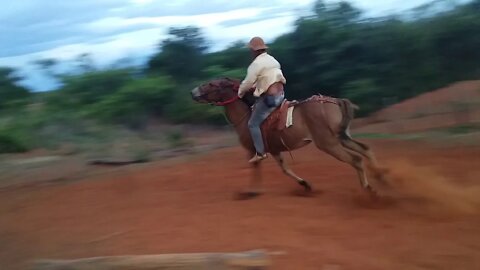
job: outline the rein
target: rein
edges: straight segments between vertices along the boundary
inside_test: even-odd
[[[211,103],[212,105],[219,106],[225,106],[230,104],[238,100],[239,99],[238,95],[235,95],[234,97],[228,100],[221,102],[215,102]]]
[[[197,101],[199,99],[204,101],[211,100],[205,103],[214,106],[225,107],[236,102],[240,100],[240,98],[238,95],[237,90],[239,87],[239,82],[227,78],[225,79],[230,82],[227,84],[221,82],[219,83],[210,83],[207,85],[201,86],[199,87],[201,92],[205,92],[203,88],[206,87],[215,87],[216,89],[209,88],[207,92],[202,94],[198,96]],[[238,128],[238,126],[244,122],[251,112],[250,107],[246,113],[242,116],[238,122],[231,122],[224,109],[223,115],[228,125],[236,129]],[[224,101],[213,100],[208,96],[212,94],[217,95],[217,98],[219,94],[223,94],[220,92],[228,89],[231,89],[233,93],[233,97],[232,97]],[[245,131],[248,131],[248,129],[244,130],[240,129],[238,135],[243,138]]]
[[[225,101],[214,101],[207,103],[210,105],[215,106],[224,107],[233,103],[240,99],[240,98],[236,93],[233,97]],[[240,123],[232,123],[228,118],[226,115],[225,111],[223,114],[226,121],[226,122],[230,124],[231,126],[236,127],[248,116],[249,112],[248,112],[243,116],[239,122]],[[216,92],[223,91],[220,89],[216,89],[218,90],[213,90]]]
[[[214,102],[208,103],[213,106],[217,106],[224,107],[233,103],[240,99],[238,96],[239,95],[236,95],[230,99],[227,100],[222,102]],[[225,111],[223,114],[223,115],[227,123],[229,123],[231,126],[236,127],[247,117],[249,113],[248,112],[242,117],[238,123],[232,123],[228,118],[226,115]]]

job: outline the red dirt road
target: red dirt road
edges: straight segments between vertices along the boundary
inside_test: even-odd
[[[281,173],[272,160],[266,161],[263,171],[266,194],[256,199],[248,201],[233,201],[233,194],[245,188],[250,175],[243,151],[238,148],[227,149],[181,162],[156,163],[134,167],[124,168],[113,174],[68,184],[0,191],[0,269],[24,269],[31,260],[42,258],[73,258],[110,255],[198,252],[232,252],[262,248],[274,251],[286,251],[287,255],[275,256],[272,269],[353,269],[357,270],[394,269],[480,269],[480,214],[460,215],[433,214],[419,207],[421,202],[372,202],[362,193],[353,170],[311,147],[296,153],[292,168],[312,183],[317,192],[311,197],[298,196],[299,187]],[[374,142],[373,146],[381,160],[404,158],[417,165],[430,166],[462,187],[480,183],[480,149],[436,149],[407,142]]]

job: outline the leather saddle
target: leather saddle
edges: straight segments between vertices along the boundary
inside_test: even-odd
[[[262,134],[275,131],[280,131],[286,128],[286,124],[288,115],[288,109],[294,106],[298,103],[296,101],[292,101],[284,100],[281,105],[272,112],[262,124],[261,126]]]
[[[293,107],[299,103],[296,101],[292,101],[284,100],[280,106],[271,113],[269,117],[262,123],[261,128],[262,135],[265,145],[265,149],[268,151],[269,146],[268,139],[270,135],[276,132],[281,131],[287,128],[288,111],[290,107]]]

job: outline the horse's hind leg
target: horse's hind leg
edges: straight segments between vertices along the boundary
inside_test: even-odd
[[[367,158],[374,168],[378,168],[378,163],[374,154],[371,150],[369,146],[365,144],[352,139],[352,138],[348,136],[348,137],[341,138],[341,142],[344,147],[361,155]]]
[[[380,168],[379,164],[375,157],[374,153],[371,151],[370,147],[362,143],[352,139],[352,138],[348,136],[341,139],[341,142],[344,147],[349,150],[358,153],[368,159],[369,163],[367,163],[367,167],[374,177],[380,183],[384,185],[388,185],[387,181],[385,178],[385,169]]]
[[[286,175],[296,180],[298,184],[299,184],[304,187],[305,191],[310,192],[312,189],[311,185],[305,180],[296,175],[293,171],[291,171],[287,164],[285,162],[281,154],[280,153],[278,154],[273,155],[274,159],[276,160],[278,164],[281,168],[285,175]]]
[[[336,145],[323,149],[323,150],[339,160],[349,164],[356,169],[360,182],[361,186],[366,190],[370,192],[374,192],[373,188],[370,185],[367,178],[363,162],[361,156],[350,152],[343,148],[342,144],[336,144]]]

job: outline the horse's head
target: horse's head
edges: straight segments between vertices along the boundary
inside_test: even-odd
[[[223,106],[233,102],[238,99],[238,94],[237,94],[240,83],[240,81],[228,78],[223,78],[219,79],[212,80],[199,86],[195,88],[191,91],[192,98],[196,101],[201,103],[205,103],[219,106]]]

